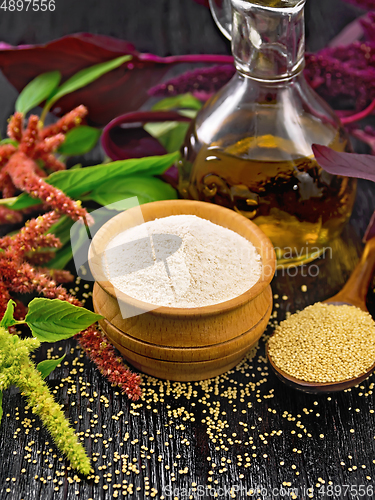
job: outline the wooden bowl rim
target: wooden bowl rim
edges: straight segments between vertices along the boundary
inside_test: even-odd
[[[230,214],[232,220],[237,220],[251,231],[261,243],[260,253],[262,260],[262,270],[266,267],[270,270],[268,275],[262,274],[258,281],[248,290],[242,294],[230,300],[207,306],[190,308],[182,308],[162,306],[150,309],[153,305],[129,296],[117,289],[108,281],[95,281],[103,290],[116,300],[156,316],[180,317],[185,316],[210,316],[236,309],[255,298],[269,285],[274,275],[276,266],[276,257],[272,242],[259,227],[242,215],[224,207],[206,202],[187,200],[165,200],[148,203],[140,206],[141,210],[145,210],[152,213],[154,207],[158,206],[168,208],[168,206],[179,207],[182,211],[176,214],[169,215],[195,215],[189,211],[189,207],[201,207],[205,213],[200,217],[202,218],[214,211],[218,213]],[[100,241],[101,235],[112,225],[125,216],[129,217],[140,207],[133,207],[115,216],[105,223],[96,233],[89,248],[89,265],[92,272],[95,266],[103,272],[101,259],[101,255],[109,242]],[[95,242],[98,252],[94,254],[92,248]],[[151,217],[146,222],[164,217]],[[213,221],[207,216],[206,220]],[[221,225],[220,223],[214,222],[216,224]]]

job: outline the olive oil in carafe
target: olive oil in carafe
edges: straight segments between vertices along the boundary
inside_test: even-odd
[[[195,153],[189,134],[184,150],[185,154],[180,166],[181,171],[179,189],[181,195],[186,198],[215,203],[233,209],[258,225],[271,240],[275,248],[279,266],[295,265],[313,260],[323,252],[334,238],[338,236],[351,214],[356,192],[356,183],[354,179],[331,175],[323,171],[312,155],[302,156],[293,141],[268,134],[255,137],[244,137],[233,143],[233,134],[210,145],[204,145]],[[335,130],[335,135],[329,145],[336,150],[346,150],[346,140]]]
[[[279,266],[295,265],[312,260],[322,253],[334,238],[339,235],[352,210],[356,188],[356,180],[328,174],[321,169],[313,155],[312,144],[326,145],[338,151],[350,150],[347,136],[334,112],[315,92],[307,82],[303,74],[305,49],[304,0],[214,0],[209,3],[214,19],[225,36],[230,39],[236,72],[230,81],[208,100],[189,127],[179,166],[179,191],[182,197],[219,204],[237,211],[253,221],[268,235],[275,247]]]

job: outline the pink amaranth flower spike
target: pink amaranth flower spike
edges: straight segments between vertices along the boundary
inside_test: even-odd
[[[8,134],[10,138],[18,143],[17,147],[12,144],[7,144],[0,146],[0,188],[4,198],[13,196],[17,189],[29,193],[33,198],[38,198],[57,211],[66,214],[74,220],[82,219],[88,224],[92,223],[92,217],[81,207],[79,203],[71,199],[60,190],[50,185],[43,180],[48,171],[62,170],[66,167],[53,154],[64,141],[66,132],[81,123],[87,112],[85,106],[79,106],[59,120],[56,124],[40,129],[38,116],[31,114],[26,129],[24,127],[22,114],[17,112],[11,117],[8,127]],[[10,217],[11,211],[7,213],[3,209],[3,217]],[[40,159],[44,164],[43,170],[40,165]],[[15,221],[18,216],[14,216]]]
[[[348,3],[353,4],[360,7],[364,9],[373,10],[375,10],[375,0],[343,0]]]
[[[20,142],[22,138],[23,130],[23,117],[22,113],[18,112],[16,112],[10,119],[8,124],[7,131],[9,137],[15,141]]]
[[[333,104],[335,100],[340,99],[350,100],[353,104],[356,110],[361,110],[368,106],[375,98],[375,42],[355,42],[348,46],[342,46],[323,49],[315,54],[307,54],[305,74],[312,87],[324,98]]]
[[[113,346],[109,343],[101,332],[91,325],[86,331],[76,335],[76,337],[90,359],[95,363],[102,374],[112,383],[117,386],[132,400],[138,400],[141,395],[140,383],[141,381],[140,376],[131,372],[123,365],[122,358],[117,356]]]
[[[229,64],[222,65],[218,65],[208,68],[203,68],[187,72],[179,76],[162,83],[154,87],[149,90],[149,95],[158,97],[165,96],[172,96],[180,94],[189,93],[198,94],[197,98],[202,98],[206,99],[216,92],[231,79],[235,72],[234,66]]]
[[[5,236],[0,239],[0,288],[0,318],[4,314],[9,300],[14,294],[37,293],[47,298],[64,300],[77,306],[82,306],[80,301],[68,293],[64,287],[58,284],[71,281],[73,277],[68,271],[52,270],[38,266],[38,258],[33,263],[33,257],[42,249],[58,248],[62,244],[53,234],[46,233],[58,221],[59,215],[53,211],[31,220],[14,236]],[[101,333],[95,326],[91,327],[75,336],[77,340],[90,358],[97,366],[99,370],[111,383],[116,385],[131,399],[136,400],[141,396],[140,377],[129,370],[124,364],[121,357],[117,355],[115,350],[111,345],[106,343]],[[24,319],[27,309],[18,301],[15,313],[16,319]],[[42,260],[43,265],[46,260]]]
[[[11,224],[18,223],[22,222],[23,218],[21,213],[0,205],[0,224]]]
[[[60,133],[66,134],[70,130],[75,127],[80,125],[83,118],[87,115],[88,111],[86,107],[82,105],[80,105],[65,115],[54,124],[46,127],[40,132],[41,139],[50,138]]]

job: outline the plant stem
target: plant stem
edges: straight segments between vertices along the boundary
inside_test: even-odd
[[[341,120],[342,124],[346,125],[363,119],[369,115],[374,111],[375,107],[375,100],[373,100],[371,104],[366,108],[360,112],[357,113],[349,116],[342,117]]]
[[[44,107],[41,114],[39,121],[39,125],[41,129],[44,125],[47,115],[50,110],[51,104],[50,104],[47,102]]]

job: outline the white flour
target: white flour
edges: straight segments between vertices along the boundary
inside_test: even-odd
[[[193,215],[177,215],[151,221],[127,230],[119,234],[110,241],[105,251],[104,262],[109,281],[117,288],[129,296],[151,304],[162,306],[192,308],[210,305],[226,301],[242,294],[257,282],[261,274],[261,258],[254,246],[246,239],[234,232]]]

